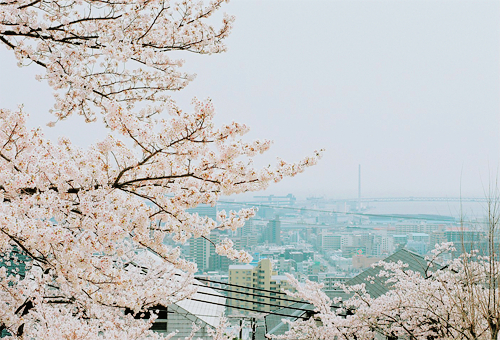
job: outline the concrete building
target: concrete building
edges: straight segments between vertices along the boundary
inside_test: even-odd
[[[334,266],[339,270],[344,271],[349,271],[352,267],[353,263],[352,258],[347,258],[336,255],[330,257],[330,263]]]
[[[235,233],[235,237],[231,238],[234,242],[238,241],[241,248],[239,249],[247,249],[258,244],[260,232],[259,232],[254,224],[254,221],[251,219],[246,221],[243,227],[238,229]]]
[[[341,249],[345,248],[346,247],[353,246],[353,239],[352,235],[342,235],[341,238]]]
[[[334,276],[330,274],[327,274],[321,281],[324,285],[324,290],[333,290],[338,288],[337,285],[345,283],[351,278],[347,277],[340,277]]]
[[[210,249],[211,245],[209,241],[203,238],[193,238],[189,242],[190,246],[189,250],[190,258],[196,263],[198,268],[198,272],[203,272],[209,269]]]
[[[429,245],[430,249],[433,249],[434,248],[436,244],[440,244],[446,242],[447,240],[447,238],[444,230],[435,230],[437,231],[433,231],[430,235],[429,241]]]
[[[394,252],[394,239],[392,236],[382,235],[375,235],[374,240],[372,251],[372,255],[377,256],[384,255],[388,255]]]
[[[229,315],[233,312],[243,314],[245,310],[250,310],[253,308],[253,297],[247,294],[253,294],[253,278],[254,266],[250,265],[230,265],[229,268],[229,283],[234,285],[250,287],[247,289],[239,287],[230,290],[238,291],[238,293],[234,292],[229,292],[227,297],[231,298],[228,301],[228,305],[240,307],[244,310],[234,310],[229,307]],[[250,300],[248,301],[242,301],[244,300]],[[235,300],[240,299],[242,300]]]
[[[411,233],[410,236],[411,240],[417,242],[423,242],[428,244],[430,239],[429,234],[425,233]]]
[[[393,235],[394,245],[396,248],[400,248],[405,246],[408,241],[408,235],[406,234],[399,234],[397,235]]]
[[[341,244],[342,236],[340,235],[327,232],[323,232],[321,235],[321,249],[326,251],[331,250],[340,250],[341,248],[342,242]]]
[[[395,232],[398,234],[403,234],[418,233],[423,232],[424,229],[425,231],[425,225],[419,222],[413,223],[403,222],[405,223],[399,223],[395,225]]]
[[[485,232],[476,230],[473,230],[466,227],[456,227],[454,228],[449,228],[445,230],[445,236],[447,242],[453,242],[456,249],[455,256],[458,256],[459,253],[466,252],[470,252],[473,250],[478,250],[482,254],[486,254],[488,248],[487,241],[488,239]]]
[[[197,214],[201,217],[208,217],[214,220],[216,220],[217,216],[217,207],[204,204],[201,204],[197,206],[197,207],[189,209],[187,211],[192,214]]]
[[[211,253],[215,255],[215,250],[211,247],[211,243],[207,240],[203,238],[192,238],[189,243],[190,244],[189,253],[191,260],[195,262],[198,268],[198,272],[203,272],[211,269],[210,266],[210,259]],[[203,204],[201,204],[195,208],[189,209],[188,208],[188,212],[192,214],[197,214],[201,217],[207,217],[216,220],[217,214],[217,207]],[[214,233],[210,234],[210,239],[219,236]]]
[[[238,292],[228,292],[228,304],[232,306],[243,308],[248,310],[269,311],[287,305],[288,302],[279,300],[286,295],[281,294],[283,289],[291,290],[292,288],[289,284],[286,276],[276,274],[270,259],[262,259],[256,266],[248,265],[233,265],[229,266],[229,284],[248,287],[249,289],[237,287]],[[236,308],[230,308],[229,313],[243,313],[246,311]]]
[[[281,245],[281,222],[279,221],[279,217],[280,216],[276,215],[274,220],[268,221],[265,236],[265,241],[266,241],[271,244]]]

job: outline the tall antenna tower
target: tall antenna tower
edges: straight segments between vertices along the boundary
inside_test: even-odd
[[[358,210],[361,211],[361,166],[362,165],[358,164]]]

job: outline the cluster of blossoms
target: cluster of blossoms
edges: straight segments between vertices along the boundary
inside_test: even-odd
[[[34,63],[46,69],[42,77],[56,90],[54,112],[58,120],[77,113],[92,122],[100,114],[110,134],[86,149],[75,147],[67,137],[54,142],[45,138],[41,129],[27,129],[25,111],[0,109],[0,254],[19,260],[14,254],[23,254],[26,273],[15,275],[4,268],[0,269],[0,329],[8,332],[12,338],[59,339],[131,339],[161,337],[149,331],[154,314],[147,320],[136,320],[133,315],[159,305],[165,306],[191,295],[195,290],[191,284],[197,266],[182,258],[178,247],[168,247],[162,242],[168,235],[181,244],[192,238],[207,237],[213,229],[236,229],[255,213],[251,209],[219,214],[217,221],[190,213],[188,209],[204,204],[214,205],[221,196],[260,190],[286,176],[293,176],[316,162],[320,152],[293,165],[280,160],[275,168],[255,169],[251,158],[269,149],[270,141],[245,142],[239,138],[249,130],[245,125],[234,123],[217,127],[213,124],[214,108],[210,101],[193,100],[193,112],[184,112],[169,99],[165,91],[183,88],[192,77],[179,71],[182,62],[170,58],[170,52],[177,50],[205,54],[225,51],[222,40],[229,34],[233,18],[224,15],[221,27],[216,29],[206,21],[225,1],[215,0],[208,4],[186,0],[176,3],[165,0],[138,1],[48,0],[0,0],[0,43],[13,50],[21,64]],[[242,261],[251,261],[247,252],[234,250],[231,241],[225,240],[216,246],[217,253]],[[216,338],[225,338],[219,329],[214,334]]]
[[[216,12],[226,0],[215,0],[206,5],[202,2],[184,1],[177,3],[166,0],[139,1],[133,0],[120,1],[28,0],[8,0],[0,2],[0,41],[12,48],[21,64],[36,62],[47,70],[39,79],[45,79],[56,91],[54,111],[57,117],[63,118],[75,112],[84,115],[87,120],[94,120],[97,112],[105,112],[109,102],[117,102],[130,108],[136,103],[146,101],[166,104],[169,100],[165,90],[177,90],[185,87],[194,76],[180,71],[183,61],[172,57],[171,51],[186,51],[203,54],[220,53],[226,50],[223,40],[229,35],[234,18],[225,15],[219,28],[208,23],[206,19]]]
[[[401,262],[382,262],[378,264],[380,270],[377,278],[367,278],[370,280],[382,280],[389,289],[387,293],[375,298],[370,296],[364,284],[349,287],[340,285],[352,297],[345,301],[331,300],[321,290],[322,286],[312,283],[302,286],[295,280],[291,281],[299,291],[294,296],[310,302],[316,307],[315,314],[311,319],[290,322],[290,330],[286,335],[275,337],[281,339],[370,339],[378,337],[389,339],[407,338],[419,340],[456,339],[464,340],[481,339],[498,339],[500,316],[500,290],[499,286],[500,264],[496,251],[490,256],[480,256],[476,253],[465,254],[443,265],[436,261],[443,252],[455,251],[451,243],[436,246],[433,256],[427,259],[427,267],[418,272],[409,270],[407,265]]]

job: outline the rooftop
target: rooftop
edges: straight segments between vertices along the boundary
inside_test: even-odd
[[[248,265],[231,265],[229,266],[229,270],[253,270],[255,267],[251,265],[247,264]]]
[[[209,325],[215,328],[219,325],[221,318],[224,314],[226,299],[223,295],[208,287],[200,286],[197,291],[192,297],[178,301],[173,305],[168,307],[187,317],[186,312],[200,319]],[[195,280],[196,284],[202,285],[200,282]],[[183,313],[180,309],[184,311]]]
[[[381,270],[381,268],[376,266],[377,267],[372,267],[366,270],[344,283],[348,286],[350,286],[364,283],[367,291],[373,299],[387,293],[390,287],[386,283],[386,279],[377,276]],[[383,261],[388,263],[402,261],[400,262],[408,264],[407,270],[423,273],[427,268],[427,262],[423,256],[404,249],[400,249],[383,260]],[[336,290],[325,291],[330,298],[337,297],[342,297],[344,300],[349,297],[343,290],[340,289]],[[369,277],[374,279],[370,280],[367,280]]]

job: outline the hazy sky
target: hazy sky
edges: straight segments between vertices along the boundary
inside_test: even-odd
[[[173,94],[188,110],[190,97],[212,98],[221,122],[234,120],[248,124],[252,129],[247,138],[266,138],[275,140],[273,148],[259,163],[273,162],[278,155],[289,161],[297,160],[320,148],[326,149],[324,157],[317,166],[298,176],[271,187],[266,193],[357,197],[358,163],[362,168],[362,193],[364,197],[397,196],[459,196],[481,196],[498,172],[500,149],[500,1],[414,0],[378,1],[374,0],[300,1],[233,1],[224,9],[237,17],[232,35],[227,41],[229,49],[224,55],[188,56],[185,69],[197,73],[197,78],[186,90]],[[45,84],[36,82],[31,76],[38,71],[36,66],[19,70],[6,48],[0,47],[0,107],[12,107],[24,102],[35,126],[51,119],[46,113],[51,104],[51,91]],[[47,133],[51,135],[66,133],[78,141],[97,138],[101,130],[93,126],[82,128],[82,119],[74,117]]]

